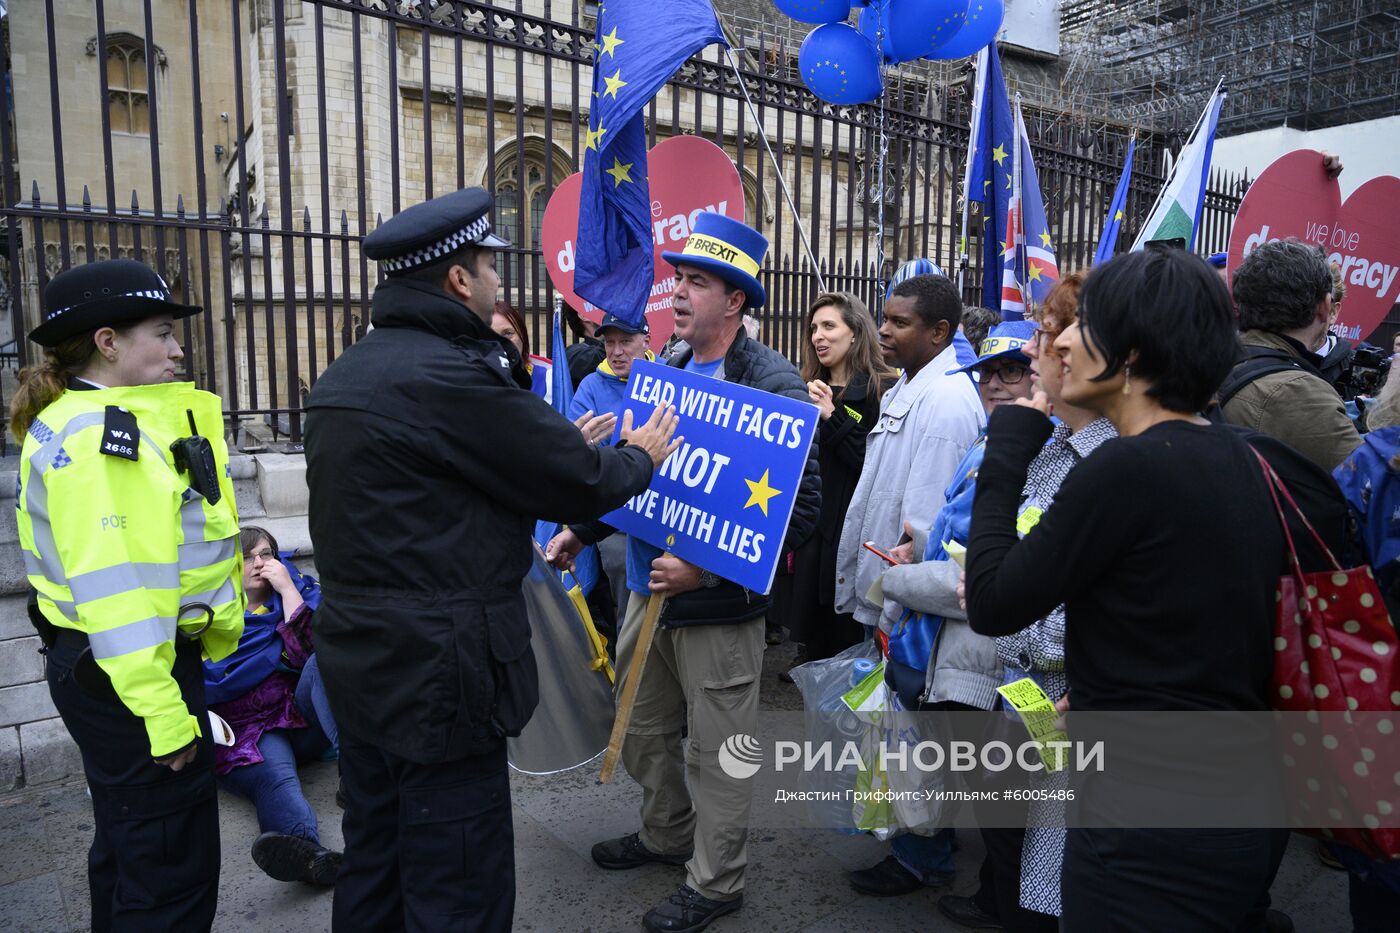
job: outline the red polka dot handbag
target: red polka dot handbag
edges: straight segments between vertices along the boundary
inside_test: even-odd
[[[1272,706],[1279,711],[1309,714],[1305,717],[1286,717],[1282,738],[1290,802],[1298,826],[1325,826],[1316,832],[1379,859],[1400,858],[1400,765],[1394,733],[1400,725],[1400,644],[1370,566],[1343,569],[1268,462],[1256,452],[1280,519],[1289,550],[1290,572],[1281,577],[1276,597]],[[1332,569],[1304,574],[1284,510],[1284,502],[1312,536]]]

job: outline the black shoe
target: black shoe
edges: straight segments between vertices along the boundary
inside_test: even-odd
[[[655,853],[645,847],[640,840],[639,833],[633,833],[619,838],[598,843],[593,846],[591,853],[593,860],[602,868],[612,870],[632,869],[650,863],[657,863],[682,867],[691,857],[690,853],[669,855]]]
[[[772,646],[781,644],[784,638],[782,626],[772,623],[765,623],[765,641],[767,645]]]
[[[704,929],[718,917],[736,911],[742,907],[742,893],[733,899],[722,901],[705,898],[687,885],[682,885],[662,903],[646,913],[643,919],[643,928],[652,933],[693,933]]]
[[[781,682],[789,684],[795,684],[795,680],[791,672],[791,669],[786,669],[779,672],[777,676]]]
[[[252,859],[258,867],[275,880],[286,882],[300,881],[319,886],[333,886],[339,871],[342,857],[340,853],[325,848],[303,836],[272,832],[266,832],[257,837],[252,846]]]
[[[994,931],[1003,929],[999,919],[983,910],[977,903],[974,897],[951,895],[944,895],[939,898],[937,905],[939,912],[952,921],[968,929]]]
[[[926,883],[900,864],[894,856],[890,855],[876,865],[866,869],[849,872],[848,879],[853,887],[860,893],[875,896],[903,896],[925,887],[938,887],[948,884],[952,879],[952,874],[941,876]]]
[[[1264,928],[1267,933],[1293,933],[1295,926],[1290,916],[1278,910],[1270,908],[1266,910]]]

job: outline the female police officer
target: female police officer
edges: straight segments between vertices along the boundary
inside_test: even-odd
[[[78,266],[55,277],[45,289],[45,321],[28,336],[46,349],[44,362],[25,371],[11,409],[13,433],[24,440],[17,498],[19,541],[32,587],[31,615],[46,645],[48,680],[53,701],[82,754],[97,826],[88,861],[93,930],[208,930],[214,918],[220,857],[210,728],[203,695],[201,652],[217,660],[235,648],[243,626],[240,549],[219,398],[174,379],[182,353],[173,333],[175,321],[201,310],[174,303],[162,278],[139,262],[116,260]]]

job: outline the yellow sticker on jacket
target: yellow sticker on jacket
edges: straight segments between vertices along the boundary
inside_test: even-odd
[[[863,415],[858,411],[847,405],[842,405],[846,413],[859,424],[863,419]]]
[[[1065,753],[1069,746],[1067,733],[1055,725],[1059,715],[1054,704],[1032,678],[1027,677],[999,687],[997,691],[1018,715],[1037,745],[1046,770],[1052,772],[1060,770],[1064,765]]]
[[[1030,506],[1025,509],[1018,515],[1016,527],[1019,535],[1023,536],[1029,533],[1029,531],[1037,525],[1043,514],[1043,510],[1036,506]]]

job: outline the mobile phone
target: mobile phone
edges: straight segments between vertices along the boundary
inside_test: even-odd
[[[899,565],[897,561],[887,553],[875,546],[873,542],[864,542],[864,547],[872,552],[887,562],[892,565]]]

